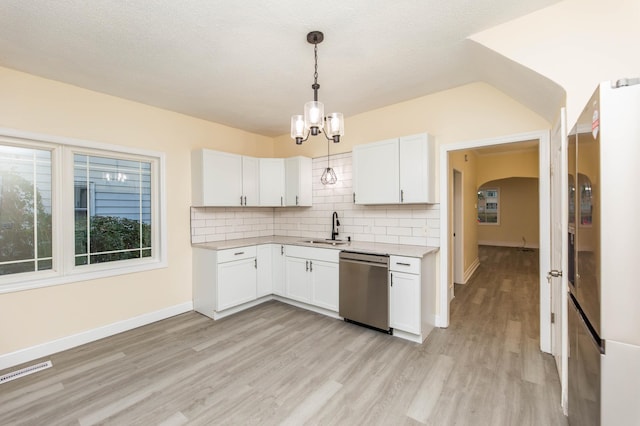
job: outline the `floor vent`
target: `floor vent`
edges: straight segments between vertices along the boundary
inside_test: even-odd
[[[0,384],[6,383],[15,379],[17,379],[36,372],[52,367],[52,361],[47,361],[27,367],[22,369],[11,372],[0,377]]]

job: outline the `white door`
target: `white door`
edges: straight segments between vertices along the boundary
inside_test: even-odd
[[[272,277],[273,293],[281,296],[285,296],[285,264],[284,245],[276,244],[271,245],[272,255]]]
[[[425,203],[434,201],[434,191],[431,190],[434,186],[430,179],[431,171],[429,169],[434,161],[430,156],[434,154],[429,144],[434,142],[428,140],[428,135],[425,133],[400,138],[399,147],[399,163],[400,167],[399,172],[400,198],[400,203]]]
[[[242,193],[242,157],[238,155],[215,151],[207,150],[203,150],[203,160],[202,169],[203,205],[206,206],[240,206]]]
[[[313,260],[310,263],[312,295],[312,303],[317,306],[336,312],[338,311],[339,291],[339,268],[337,263],[332,263],[323,261]]]
[[[285,181],[285,170],[284,159],[276,158],[261,158],[259,170],[259,198],[261,206],[284,206]]]
[[[566,399],[566,394],[567,320],[567,289],[568,255],[568,165],[565,110],[562,108],[560,117],[552,132],[550,140],[550,209],[551,221],[550,260],[551,270],[547,275],[549,280],[551,301],[551,311],[553,320],[551,324],[551,348],[561,380],[562,388],[562,404]]]
[[[262,297],[273,293],[273,273],[272,244],[258,245],[256,249],[257,277],[257,297]]]
[[[306,259],[291,257],[286,257],[285,264],[285,269],[286,297],[303,302],[308,303],[311,301],[311,296],[309,272],[309,261]]]
[[[221,311],[225,309],[245,303],[256,299],[256,258],[249,258],[241,260],[218,264],[218,280],[217,311]]]
[[[356,204],[381,204],[398,203],[400,198],[399,177],[399,139],[390,139],[383,141],[355,146],[353,150],[353,188]]]
[[[249,206],[259,206],[259,158],[249,157],[242,156],[242,189],[244,200],[244,205]],[[220,184],[225,185],[224,177]]]
[[[462,177],[462,173],[454,169],[453,174],[453,244],[454,248],[453,257],[453,283],[465,284],[464,275],[464,267],[463,244],[464,240],[463,231],[463,200]]]
[[[420,334],[421,330],[420,323],[420,276],[412,274],[397,272],[391,272],[390,281],[389,318],[391,327],[397,329],[416,334]]]

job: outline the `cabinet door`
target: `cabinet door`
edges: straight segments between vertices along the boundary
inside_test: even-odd
[[[396,272],[391,272],[390,283],[390,299],[389,303],[390,309],[390,326],[393,328],[416,334],[420,334],[421,330],[420,317],[420,275],[409,274]]]
[[[218,284],[217,305],[216,310],[219,311],[251,301],[256,299],[256,258],[250,258],[237,261],[222,263],[218,264]]]
[[[285,296],[285,245],[271,245],[272,255],[272,271],[273,293],[281,296]]]
[[[298,156],[285,159],[285,206],[312,206],[312,160],[307,157]]]
[[[257,246],[257,279],[257,297],[262,297],[273,293],[273,277],[272,246],[268,244],[266,245],[261,245]]]
[[[308,303],[311,301],[311,291],[309,283],[309,261],[305,259],[292,257],[286,257],[285,263],[286,285],[286,297],[303,302]]]
[[[339,269],[338,264],[327,262],[314,260],[310,260],[311,283],[312,293],[312,304],[327,309],[337,312],[339,304]]]
[[[200,206],[239,206],[242,193],[242,157],[238,155],[209,150],[194,151],[192,158],[192,166],[193,204]]]
[[[399,203],[399,142],[397,138],[374,143],[355,146],[353,150],[353,187],[356,204],[384,204]]]
[[[285,172],[284,159],[272,158],[261,158],[259,170],[260,182],[259,188],[260,196],[260,206],[283,206],[284,202]]]
[[[400,138],[399,165],[400,163],[400,202],[405,203],[423,203],[434,202],[434,194],[435,186],[433,169],[435,164],[433,142],[429,135],[425,134],[420,134]]]
[[[246,206],[259,206],[259,159],[252,157],[242,157],[242,192]],[[220,183],[224,184],[224,180]]]

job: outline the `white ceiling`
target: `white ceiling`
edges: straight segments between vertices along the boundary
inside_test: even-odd
[[[325,103],[325,112],[343,112],[346,117],[383,106],[479,80],[489,82],[549,120],[557,112],[558,87],[544,78],[468,40],[472,34],[555,3],[560,0],[326,0],[313,2],[304,0],[249,0],[237,1],[203,0],[178,1],[172,0],[1,0],[0,5],[0,65],[101,92],[149,104],[268,136],[288,133],[291,114],[302,113],[303,104],[312,99],[313,65],[313,46],[307,43],[306,34],[311,30],[323,31],[326,39],[319,46],[319,99]]]

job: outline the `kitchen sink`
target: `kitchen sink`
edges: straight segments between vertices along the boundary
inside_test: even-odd
[[[309,244],[314,244],[331,245],[335,245],[333,246],[339,245],[348,244],[348,241],[342,240],[334,240],[326,239],[324,240],[302,240],[301,242]]]

